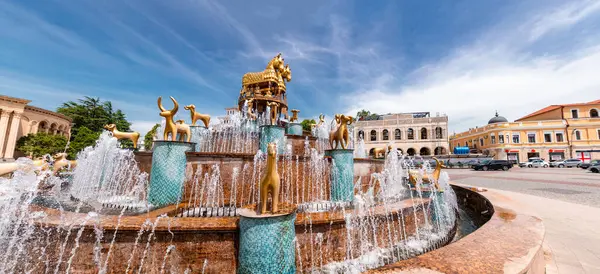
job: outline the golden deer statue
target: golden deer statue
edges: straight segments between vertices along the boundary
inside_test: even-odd
[[[178,104],[176,100],[172,97],[170,97],[174,104],[174,105],[173,109],[169,110],[164,109],[162,105],[162,97],[158,97],[158,106],[160,110],[161,111],[159,115],[165,118],[166,124],[165,122],[165,127],[163,135],[163,140],[168,140],[168,135],[171,134],[171,140],[176,142],[177,128],[173,119],[178,110]]]
[[[280,103],[274,102],[267,102],[266,104],[269,108],[270,106],[270,112],[269,114],[271,125],[276,125],[277,117],[277,111],[279,104]]]
[[[433,172],[431,177],[430,177],[426,174],[423,175],[422,180],[423,183],[434,183],[435,187],[438,191],[443,191],[439,185],[438,181],[441,173],[441,169],[446,167],[443,163],[443,162],[439,160],[435,157],[432,158],[436,161],[436,166]],[[412,185],[416,186],[417,182],[417,179],[419,175],[419,171],[417,170],[409,170],[409,181]]]
[[[111,132],[113,137],[117,138],[119,140],[124,139],[128,139],[132,141],[133,143],[133,147],[137,149],[138,140],[140,136],[140,132],[122,132],[117,129],[115,124],[108,124],[104,126],[104,130],[105,129]]]
[[[277,154],[276,143],[269,143],[267,147],[267,161],[265,174],[261,181],[260,186],[260,214],[264,214],[267,210],[267,203],[269,191],[271,194],[272,201],[271,206],[271,212],[275,214],[278,210],[278,202],[280,186],[280,178],[277,169],[276,160]]]
[[[190,142],[191,138],[191,130],[189,125],[185,124],[185,121],[183,120],[177,120],[176,123],[177,132],[179,135],[179,141],[183,141]],[[184,136],[185,134],[185,138],[184,140]]]
[[[349,136],[348,127],[353,121],[353,117],[341,114],[335,114],[335,120],[338,125],[336,129],[330,131],[329,135],[329,139],[330,145],[332,149],[337,149],[338,146],[341,145],[342,149],[346,149],[349,141]],[[335,146],[333,145],[335,141]]]
[[[192,126],[195,126],[197,121],[197,120],[201,120],[204,124],[204,125],[207,129],[211,119],[210,115],[206,114],[201,114],[195,111],[196,108],[195,105],[191,104],[189,105],[184,107],[185,110],[189,110],[190,112],[192,124]]]
[[[77,166],[77,162],[76,160],[72,160],[70,161],[66,159],[67,155],[66,153],[58,153],[52,156],[54,161],[53,167],[53,171],[54,175],[57,175],[60,170],[66,167],[67,167],[72,170],[73,169]]]
[[[290,122],[297,122],[298,120],[298,114],[300,111],[296,109],[292,109],[291,112],[292,112],[292,116],[289,121]]]

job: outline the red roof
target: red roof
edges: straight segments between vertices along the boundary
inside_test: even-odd
[[[552,111],[561,107],[570,106],[586,105],[593,104],[600,104],[600,99],[598,100],[592,101],[585,103],[577,103],[558,105],[551,105],[546,107],[527,115],[516,120],[514,121],[520,121],[524,119],[539,115],[544,113]]]

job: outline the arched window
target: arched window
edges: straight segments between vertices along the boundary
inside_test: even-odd
[[[575,136],[576,140],[581,140],[581,132],[578,130],[575,131]]]
[[[48,123],[45,121],[41,121],[38,126],[38,132],[42,132],[47,133],[48,127]]]
[[[377,134],[375,130],[371,130],[370,135],[370,140],[372,141],[376,141],[377,139]]]
[[[436,139],[441,139],[443,138],[442,129],[441,127],[436,127],[435,129]]]
[[[363,139],[364,141],[364,133],[361,129],[358,133],[358,135],[359,139]]]
[[[430,149],[426,147],[422,147],[419,152],[420,155],[424,156],[429,155],[431,154]]]
[[[426,139],[428,138],[427,133],[427,129],[425,128],[421,128],[420,133],[421,131],[421,136],[420,134],[421,139]]]
[[[591,109],[590,112],[590,117],[593,118],[598,118],[599,116],[598,110],[594,109]]]
[[[399,129],[395,129],[395,140],[401,140],[401,130]]]
[[[478,140],[480,140],[480,146],[483,147],[484,145],[484,141],[482,138]]]
[[[389,133],[387,129],[384,129],[382,132],[382,139],[385,140],[389,140]]]
[[[412,128],[409,128],[407,131],[407,139],[413,140],[414,138],[414,132]]]
[[[408,149],[407,150],[407,154],[410,156],[414,156],[416,152],[414,148],[410,148]]]
[[[57,125],[56,123],[52,123],[50,126],[50,130],[49,134],[53,134],[52,135],[56,134],[57,129]]]

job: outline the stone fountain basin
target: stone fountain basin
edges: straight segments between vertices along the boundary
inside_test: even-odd
[[[87,215],[83,213],[65,212],[61,214],[59,210],[32,205],[29,210],[45,212],[46,217],[37,219],[36,224],[38,229],[37,234],[50,233],[53,239],[47,250],[59,250],[67,234],[64,230],[58,233],[56,227],[71,228],[71,234],[65,250],[71,250],[74,245],[73,237],[83,227],[78,249],[71,265],[71,270],[80,273],[97,273],[97,268],[93,256],[96,239],[93,227],[104,229],[104,236],[100,244],[103,255],[111,249],[112,253],[107,269],[118,271],[125,269],[130,257],[134,257],[132,261],[136,270],[142,254],[154,225],[154,230],[142,269],[143,273],[159,272],[167,249],[171,244],[177,248],[171,253],[165,263],[171,269],[179,269],[178,273],[184,272],[186,267],[195,270],[201,269],[207,259],[206,273],[234,273],[237,265],[237,248],[239,244],[239,217],[212,217],[208,218],[188,217],[165,217],[176,215],[178,211],[175,205],[159,209],[136,216],[125,216],[101,215],[95,221],[82,222]],[[298,213],[295,224],[297,241],[296,258],[296,265],[319,267],[330,262],[343,261],[347,255],[347,230],[343,210],[331,212]],[[407,235],[413,235],[418,227],[424,226],[424,219],[423,207],[428,205],[429,199],[402,200],[386,207],[378,206],[374,208],[374,221],[382,223],[375,232],[381,247],[386,247],[388,237],[386,213],[393,212],[393,217],[387,217],[397,228],[401,227],[400,214],[405,222],[404,230]],[[315,238],[319,232],[322,236],[319,245]],[[137,251],[134,251],[136,237],[138,238]],[[147,231],[139,234],[140,230],[144,225]],[[115,241],[111,248],[110,244],[114,235]],[[58,252],[52,252],[51,256],[56,257]]]

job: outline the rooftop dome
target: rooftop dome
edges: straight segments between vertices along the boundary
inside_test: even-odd
[[[499,123],[501,123],[508,122],[508,121],[505,117],[501,116],[499,116],[497,110],[494,118],[493,116],[488,122],[488,124]]]

